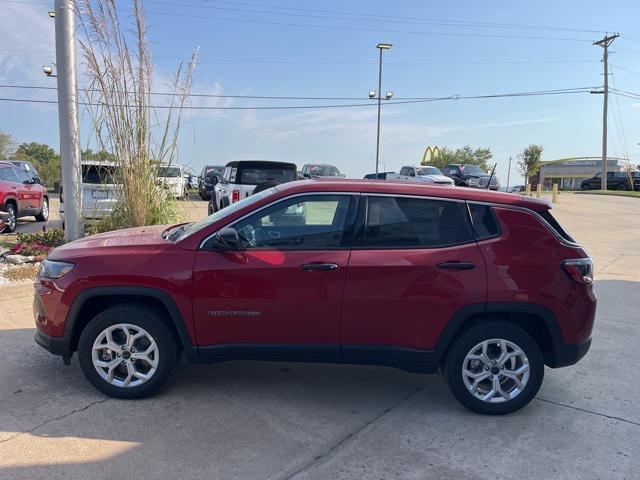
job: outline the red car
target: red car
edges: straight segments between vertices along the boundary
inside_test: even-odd
[[[16,227],[18,218],[28,216],[34,216],[37,222],[43,222],[48,220],[49,212],[49,201],[47,191],[42,185],[38,184],[21,169],[9,162],[0,161],[0,210],[7,213],[5,232],[13,232]]]
[[[141,397],[156,391],[167,379],[182,352],[191,362],[214,362],[241,359],[389,365],[416,372],[435,372],[440,368],[457,400],[473,411],[496,414],[517,410],[532,400],[543,380],[544,366],[559,367],[575,364],[588,351],[597,302],[592,289],[592,263],[586,252],[551,217],[549,202],[510,194],[407,183],[341,180],[304,181],[283,184],[242,200],[198,222],[168,227],[147,227],[96,235],[66,244],[50,253],[35,282],[36,342],[68,363],[76,350],[84,374],[95,387],[109,395],[126,398]]]

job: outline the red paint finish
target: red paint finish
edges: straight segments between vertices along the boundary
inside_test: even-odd
[[[555,314],[566,342],[571,343],[581,342],[590,336],[595,315],[596,301],[592,285],[585,285],[574,282],[563,270],[562,261],[566,259],[589,257],[583,248],[562,245],[552,233],[531,214],[526,212],[498,207],[494,209],[502,225],[502,234],[499,238],[478,242],[487,266],[488,302],[514,302],[531,303],[545,306]]]
[[[42,208],[42,200],[46,194],[46,190],[42,185],[36,184],[25,184],[16,180],[16,181],[1,180],[5,175],[0,175],[0,210],[2,210],[7,201],[11,201],[15,202],[17,210],[17,217],[28,215],[33,215],[34,213],[39,213]],[[19,169],[12,164],[0,161],[0,169],[6,170],[19,171]]]
[[[194,314],[198,343],[204,345],[236,343],[338,344],[340,332],[340,306],[345,283],[349,250],[323,251],[272,251],[216,252],[201,251],[197,253],[194,271]],[[338,264],[338,269],[331,271],[304,271],[300,266],[313,262]]]
[[[442,330],[455,312],[466,305],[484,303],[486,298],[486,279],[484,262],[476,243],[435,249],[387,250],[354,250],[351,255],[344,298],[342,343],[349,344],[391,345],[401,347],[424,349],[432,349]],[[452,261],[469,262],[474,264],[475,268],[468,270],[447,270],[436,267],[439,263]]]
[[[43,332],[53,336],[61,336],[69,309],[77,295],[83,290],[96,287],[115,286],[139,286],[156,288],[167,293],[172,297],[184,319],[190,338],[195,339],[192,318],[192,275],[195,252],[186,251],[173,243],[162,239],[161,234],[166,227],[144,227],[113,232],[92,236],[63,245],[50,253],[48,258],[52,260],[63,260],[77,264],[74,270],[60,280],[36,279],[36,294],[46,288],[50,293],[40,296],[47,310],[46,328],[41,326],[42,322],[36,323]]]

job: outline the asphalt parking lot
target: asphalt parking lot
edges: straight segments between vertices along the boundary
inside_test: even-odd
[[[586,195],[562,195],[553,212],[575,238],[584,244],[597,264],[595,286],[599,302],[591,352],[576,366],[548,371],[541,391],[527,408],[505,417],[490,417],[469,413],[454,400],[439,375],[412,374],[384,367],[237,362],[214,365],[182,365],[157,397],[135,401],[109,399],[87,384],[74,357],[70,368],[34,344],[30,284],[0,287],[0,441],[0,479],[100,479],[104,478],[255,479],[637,479],[640,475],[640,340],[640,200],[633,198]],[[206,215],[206,202],[193,201],[183,203],[191,219]]]

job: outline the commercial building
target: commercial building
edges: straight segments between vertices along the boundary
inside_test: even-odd
[[[571,158],[541,162],[541,166],[538,173],[529,179],[533,189],[537,188],[537,183],[542,183],[543,190],[551,189],[553,184],[558,184],[559,190],[580,190],[580,185],[583,180],[591,177],[597,173],[601,172],[602,159],[595,157],[577,157]],[[615,172],[626,171],[626,160],[621,158],[609,157],[607,161],[607,171]]]

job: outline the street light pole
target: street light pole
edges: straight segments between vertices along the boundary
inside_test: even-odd
[[[378,90],[377,94],[378,98],[377,107],[377,123],[376,146],[376,165],[375,172],[377,176],[379,169],[379,162],[380,140],[381,107],[382,93],[382,66],[383,50],[392,48],[392,44],[381,43],[376,46],[379,50],[379,75]]]
[[[55,0],[55,30],[58,106],[60,145],[61,177],[65,203],[65,236],[67,240],[75,240],[82,236],[81,214],[82,210],[80,188],[82,179],[81,171],[76,70],[75,13],[72,0]]]

